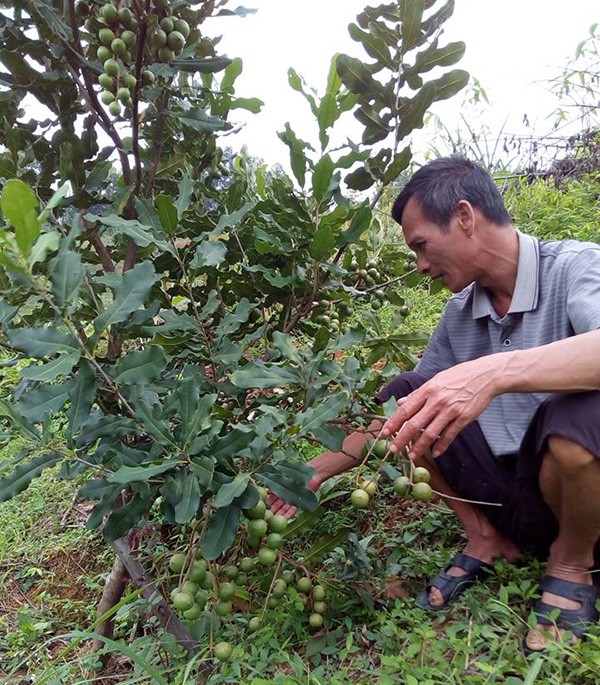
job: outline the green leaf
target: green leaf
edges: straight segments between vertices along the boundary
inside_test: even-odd
[[[302,378],[301,373],[297,369],[289,367],[280,367],[273,365],[267,366],[262,362],[258,361],[230,374],[230,380],[236,387],[244,389],[265,389],[279,387],[283,387],[295,383],[302,383]]]
[[[28,420],[34,423],[41,422],[45,419],[48,414],[54,413],[60,411],[65,405],[68,400],[71,391],[74,385],[74,380],[70,379],[58,384],[45,384],[24,394],[16,404],[16,406],[22,415]]]
[[[147,384],[158,379],[167,365],[167,359],[161,347],[156,345],[149,345],[142,350],[130,352],[119,358],[117,362],[111,370],[111,375],[118,384],[135,384],[140,385]]]
[[[134,311],[143,304],[157,278],[153,264],[147,260],[138,264],[123,275],[122,282],[116,291],[114,301],[103,314],[94,320],[94,326],[97,332],[102,332],[113,324],[125,321],[130,315]]]
[[[255,436],[254,430],[248,426],[239,426],[214,441],[210,446],[210,454],[217,462],[229,460],[236,456],[239,456],[242,451],[246,449]]]
[[[32,481],[40,475],[46,469],[55,466],[62,458],[61,454],[51,453],[36,456],[36,457],[27,462],[19,464],[6,476],[0,479],[0,502],[6,502],[28,488]]]
[[[182,178],[178,184],[178,189],[179,193],[175,204],[178,217],[181,218],[186,210],[190,205],[194,190],[195,180],[186,172],[184,172]]]
[[[214,560],[227,549],[229,548],[235,538],[239,526],[240,508],[234,501],[230,505],[218,509],[211,518],[201,547],[201,551],[204,558],[208,560]]]
[[[345,431],[337,426],[329,425],[325,427],[312,428],[311,431],[312,435],[328,450],[336,452],[341,450],[344,441],[346,437]]]
[[[106,480],[110,483],[123,485],[135,482],[147,482],[148,480],[180,466],[180,462],[176,459],[173,459],[156,464],[146,465],[142,464],[134,467],[126,466],[121,466],[118,470],[107,476]]]
[[[424,117],[426,112],[436,98],[436,87],[433,82],[428,82],[419,90],[415,97],[404,102],[399,108],[399,112],[400,121],[396,133],[397,138],[399,141],[414,130],[423,126]]]
[[[58,255],[49,262],[52,286],[52,291],[56,302],[59,307],[63,308],[74,303],[78,295],[79,289],[84,277],[84,270],[80,254],[68,250],[61,250]]]
[[[128,532],[139,523],[140,519],[147,513],[152,503],[152,501],[136,492],[131,499],[123,506],[113,511],[108,518],[103,529],[103,533],[106,539],[110,541],[116,540]]]
[[[372,76],[370,69],[358,59],[342,54],[337,58],[337,68],[339,76],[346,87],[353,92],[364,96],[368,96],[376,98],[380,100],[384,100],[384,90],[382,84],[375,80]]]
[[[62,352],[79,352],[80,348],[75,338],[68,334],[53,328],[31,327],[25,327],[16,329],[10,329],[7,334],[11,346],[18,350],[23,351],[27,356],[39,359],[43,359]]]
[[[49,254],[57,251],[60,243],[60,234],[53,230],[52,232],[42,233],[38,239],[33,244],[30,256],[29,262],[32,266],[38,263],[44,262]]]
[[[304,564],[309,564],[313,561],[319,562],[324,556],[328,554],[341,544],[347,539],[348,535],[354,529],[350,528],[346,528],[335,534],[325,535],[318,539],[309,549],[304,556],[302,560]]]
[[[470,77],[469,73],[463,70],[457,69],[445,74],[441,77],[429,83],[435,87],[435,101],[447,99],[452,97],[467,85]]]
[[[197,109],[191,109],[184,112],[179,112],[167,111],[166,114],[178,119],[182,125],[202,133],[209,132],[213,132],[230,129],[232,125],[222,119],[206,114],[203,110]]]
[[[300,186],[304,187],[305,181],[305,177],[308,164],[308,160],[304,152],[306,148],[312,149],[310,144],[298,138],[288,123],[285,123],[285,132],[278,132],[278,136],[288,147],[290,151],[290,164],[294,175]]]
[[[422,26],[421,26],[424,8],[423,0],[409,0],[401,3],[400,8],[401,12],[402,30],[402,53],[406,53],[421,43],[423,36]]]
[[[96,395],[96,385],[94,371],[89,363],[85,362],[81,365],[75,378],[75,382],[70,392],[69,397],[70,405],[67,411],[67,415],[69,423],[67,431],[68,438],[71,439],[79,430],[90,414]]]
[[[142,224],[136,220],[128,220],[116,216],[100,217],[93,214],[87,214],[86,219],[92,221],[100,221],[101,223],[114,229],[120,234],[126,235],[138,246],[144,248],[154,244],[165,251],[172,252],[172,249],[169,243],[156,236],[152,231],[150,227]],[[157,222],[159,227],[162,225]]]
[[[225,57],[219,57],[198,59],[178,60],[173,60],[169,63],[173,68],[184,71],[189,72],[214,73],[225,69],[233,61],[229,58]]]
[[[450,66],[458,62],[463,56],[465,52],[466,46],[464,42],[453,42],[441,48],[437,48],[437,41],[427,49],[417,54],[414,66],[410,71],[414,71],[418,73],[424,73],[432,69],[437,66]]]
[[[258,98],[233,98],[230,103],[230,109],[244,109],[253,113],[256,114],[260,113],[264,104],[264,102]]]
[[[304,436],[321,427],[331,419],[338,418],[341,412],[347,407],[349,399],[346,394],[341,392],[330,396],[321,404],[310,408],[304,412],[297,413],[295,424],[300,428],[297,437]]]
[[[59,376],[69,374],[80,359],[80,352],[71,352],[71,353],[59,355],[56,359],[43,364],[32,364],[22,369],[21,375],[24,379],[47,382],[55,379]]]
[[[148,433],[151,436],[160,444],[176,447],[177,445],[173,438],[169,424],[160,417],[162,417],[161,408],[157,406],[150,407],[142,402],[136,404],[136,417],[141,418]]]
[[[25,257],[29,256],[33,244],[40,234],[40,227],[38,219],[38,200],[33,190],[20,179],[10,179],[5,183],[0,200],[0,205],[5,219],[15,230],[15,236],[18,248]]]
[[[241,74],[243,70],[243,63],[242,59],[238,57],[239,58],[234,58],[226,68],[221,81],[220,88],[224,93],[232,94],[235,92],[234,83]]]
[[[362,234],[368,230],[372,219],[372,211],[366,202],[358,207],[353,217],[348,229],[341,234],[336,243],[336,247],[342,248],[349,244],[353,244],[357,242]]]
[[[352,39],[361,43],[369,56],[376,60],[380,68],[386,67],[392,69],[395,67],[390,51],[386,43],[382,38],[362,30],[355,24],[351,23],[348,28],[349,33]]]
[[[197,515],[201,502],[201,498],[200,485],[198,479],[190,473],[186,473],[183,479],[182,497],[174,507],[175,519],[176,522],[182,524],[190,522]]]
[[[0,399],[0,416],[7,418],[12,425],[17,428],[26,439],[35,442],[41,441],[41,437],[35,426],[26,419],[17,411],[4,400]]]
[[[314,473],[313,469],[300,462],[296,463],[288,462],[284,464],[280,463],[264,466],[256,474],[256,478],[279,497],[289,503],[303,510],[314,511],[318,505],[318,499],[314,492],[305,486]]]
[[[228,506],[237,498],[241,496],[246,489],[248,485],[250,478],[249,474],[243,473],[239,473],[231,482],[221,485],[214,498],[213,499],[213,504],[215,508],[220,508]]]
[[[190,264],[190,268],[194,270],[198,270],[209,267],[216,267],[225,261],[227,250],[227,245],[223,242],[219,240],[205,240],[197,246],[194,256]]]
[[[170,196],[163,194],[159,194],[155,200],[155,205],[157,209],[161,224],[166,234],[171,238],[176,234],[178,225],[178,219],[179,213],[177,207],[172,202]]]
[[[209,234],[214,237],[218,237],[232,228],[237,226],[242,223],[247,216],[255,206],[255,202],[249,201],[244,204],[240,209],[229,214],[227,213],[222,213],[215,229]]]
[[[320,133],[320,140],[322,149],[325,149],[329,139],[325,132],[335,123],[340,114],[336,99],[334,95],[327,92],[319,104],[318,115],[318,121]]]
[[[370,175],[364,167],[360,167],[345,176],[344,180],[349,189],[354,190],[362,191],[367,189],[375,183],[375,179]]]
[[[211,485],[213,479],[215,459],[212,457],[204,456],[206,457],[193,457],[192,461],[188,463],[188,467],[191,473],[195,475],[201,485],[207,488]]]
[[[333,162],[330,156],[326,153],[319,161],[315,167],[312,180],[312,184],[313,194],[316,200],[320,202],[326,199],[326,195],[330,185],[334,168]]]
[[[294,338],[279,331],[274,331],[273,336],[273,342],[275,346],[283,356],[286,359],[297,363],[301,363],[302,357],[298,350],[294,344]]]
[[[177,416],[180,423],[179,440],[184,449],[188,449],[190,444],[199,433],[209,428],[212,422],[212,411],[217,399],[217,394],[201,394],[200,384],[197,378],[193,376],[182,380],[174,393],[177,400]]]
[[[318,228],[309,246],[309,250],[312,257],[318,261],[323,261],[329,256],[336,242],[336,235],[328,225]]]
[[[386,170],[383,179],[386,184],[395,181],[399,174],[407,168],[412,158],[412,152],[410,146],[408,146],[395,156],[392,162]]]

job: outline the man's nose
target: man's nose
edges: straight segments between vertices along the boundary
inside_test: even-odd
[[[417,270],[421,273],[425,274],[429,272],[431,266],[427,259],[422,255],[416,255],[417,266]]]

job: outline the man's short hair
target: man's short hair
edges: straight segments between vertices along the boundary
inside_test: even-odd
[[[425,217],[439,225],[441,229],[447,228],[452,215],[461,200],[466,200],[475,208],[482,212],[487,219],[494,223],[501,225],[511,223],[512,219],[505,206],[501,195],[488,171],[481,166],[460,155],[452,155],[434,160],[419,169],[411,178],[397,197],[392,209],[392,215],[397,223],[402,224],[402,215],[409,199],[414,196],[418,201]]]

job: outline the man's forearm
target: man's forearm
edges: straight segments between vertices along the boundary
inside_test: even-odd
[[[315,475],[312,480],[319,486],[329,478],[344,472],[358,465],[362,462],[362,450],[367,440],[376,438],[383,424],[383,421],[373,421],[367,429],[353,432],[345,439],[342,447],[342,451],[338,452],[333,452],[329,451],[322,453],[310,461],[309,465],[315,469]]]
[[[507,353],[500,353],[486,357],[490,365],[490,371],[495,374],[497,385],[496,395],[507,392],[574,392],[600,389],[600,329],[538,347]]]

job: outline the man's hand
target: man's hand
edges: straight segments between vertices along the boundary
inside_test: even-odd
[[[271,509],[272,513],[284,516],[288,520],[292,518],[297,512],[297,507],[276,496],[273,492],[269,492],[267,499]],[[321,480],[317,476],[313,476],[313,478],[307,483],[307,487],[314,492],[318,490],[321,484]]]
[[[488,358],[484,357],[476,360],[457,365],[438,374],[404,398],[399,400],[397,412],[384,424],[383,435],[392,438],[392,451],[399,451],[408,447],[409,456],[413,459],[419,458],[431,447],[434,458],[444,452],[462,429],[478,417],[498,392],[497,375],[490,366]]]

